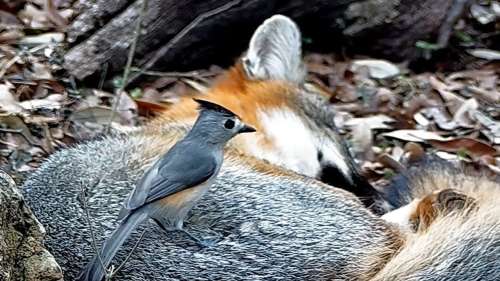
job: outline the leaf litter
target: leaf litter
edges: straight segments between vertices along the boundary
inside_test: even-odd
[[[350,145],[365,174],[377,184],[383,184],[389,176],[404,169],[406,163],[413,162],[430,153],[449,160],[473,163],[496,174],[500,174],[500,88],[497,50],[476,46],[464,52],[485,63],[472,64],[472,68],[454,72],[414,73],[401,64],[375,58],[349,58],[326,54],[309,53],[304,58],[309,70],[307,80],[329,94],[336,111],[335,122],[339,130]],[[118,100],[116,93],[121,85],[121,77],[106,73],[93,85],[81,84],[65,74],[62,68],[62,56],[67,43],[65,29],[76,13],[71,1],[40,0],[27,2],[19,0],[16,9],[0,10],[0,167],[12,173],[29,172],[38,167],[41,161],[54,151],[102,134],[109,122],[117,130],[125,132],[133,131],[166,108],[175,106],[180,96],[205,91],[223,68],[216,66],[188,73],[146,72],[144,82],[133,89],[127,89]],[[497,7],[473,6],[472,16],[481,24],[489,22]]]

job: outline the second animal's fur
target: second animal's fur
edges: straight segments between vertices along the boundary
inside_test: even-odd
[[[226,151],[224,164],[211,192],[196,205],[184,226],[204,236],[212,230],[223,235],[221,241],[211,248],[201,248],[179,235],[167,235],[153,223],[147,224],[144,238],[127,263],[115,277],[120,280],[371,280],[499,280],[500,271],[498,267],[500,222],[498,207],[492,207],[499,194],[499,185],[484,178],[456,183],[462,177],[456,172],[433,175],[442,179],[439,184],[418,181],[422,176],[414,175],[404,182],[408,191],[397,207],[403,207],[380,218],[364,207],[360,200],[351,193],[331,186],[338,185],[362,197],[367,206],[381,201],[379,194],[362,178],[334,129],[332,111],[324,96],[303,84],[304,71],[300,57],[300,33],[292,21],[282,16],[274,16],[258,28],[242,61],[221,77],[203,97],[229,108],[259,130],[260,134],[237,137]],[[115,218],[125,197],[148,166],[186,132],[194,117],[194,105],[185,99],[167,112],[162,118],[139,132],[106,137],[55,153],[24,185],[24,192],[35,213],[47,230],[47,245],[63,269],[67,280],[72,280],[80,269],[95,253],[90,230],[91,225],[99,246],[116,226]],[[424,226],[408,227],[419,223],[414,219],[434,211],[426,207],[424,197],[452,188],[473,199],[476,207],[439,209]],[[117,263],[125,257],[143,230],[139,230],[118,255]]]

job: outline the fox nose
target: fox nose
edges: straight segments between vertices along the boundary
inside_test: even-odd
[[[245,124],[244,124],[242,128],[237,132],[240,133],[246,133],[255,132],[256,130],[256,129],[252,127]]]

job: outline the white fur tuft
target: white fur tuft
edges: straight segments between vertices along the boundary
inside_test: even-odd
[[[249,48],[246,55],[243,59],[244,68],[249,78],[258,80],[265,79],[272,79],[283,80],[295,83],[299,83],[303,82],[305,71],[302,64],[301,51],[301,34],[296,24],[288,17],[281,15],[274,15],[258,27],[250,41]]]
[[[323,138],[316,132],[308,126],[306,121],[290,109],[275,109],[259,112],[260,120],[264,127],[262,133],[272,141],[273,145],[272,149],[267,149],[263,146],[258,144],[255,138],[247,138],[247,144],[251,154],[259,158],[292,170],[301,174],[312,177],[317,177],[321,170],[321,164],[318,159],[318,151],[322,152],[325,163],[335,163],[344,174],[349,175],[349,169],[335,143],[329,138]]]

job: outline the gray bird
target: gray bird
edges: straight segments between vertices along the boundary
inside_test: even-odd
[[[122,210],[119,215],[120,223],[109,239],[105,242],[100,254],[100,259],[96,256],[91,260],[79,275],[78,280],[99,281],[105,276],[104,267],[108,267],[118,250],[135,228],[147,219],[151,218],[167,231],[177,230],[182,231],[197,242],[204,245],[204,241],[200,240],[183,230],[183,222],[187,214],[204,194],[206,193],[216,177],[222,165],[224,146],[228,141],[239,133],[254,132],[255,129],[243,123],[237,115],[222,106],[207,101],[194,99],[199,105],[200,113],[192,128],[183,139],[178,142],[150,168],[145,173],[127,199]]]

